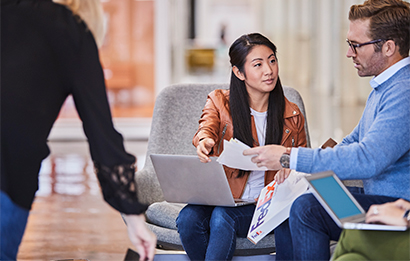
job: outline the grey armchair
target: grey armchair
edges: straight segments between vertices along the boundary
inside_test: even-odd
[[[166,88],[158,95],[155,105],[152,120],[151,130],[148,143],[147,155],[143,169],[137,172],[136,176],[138,188],[139,198],[150,205],[146,213],[148,227],[156,234],[158,240],[157,247],[164,249],[183,250],[176,227],[175,221],[179,212],[185,205],[165,202],[149,155],[153,153],[160,154],[175,154],[196,155],[196,150],[192,144],[192,139],[198,127],[198,121],[200,117],[207,98],[207,94],[216,89],[225,89],[229,88],[229,84],[185,84],[173,85]],[[271,253],[275,251],[275,241],[272,232],[256,245],[252,243],[246,238],[238,238],[235,254],[245,256]],[[284,87],[285,96],[291,101],[298,105],[306,119],[305,110],[302,98],[295,89],[288,87]],[[305,125],[308,145],[310,148],[310,142],[307,123],[307,119]]]

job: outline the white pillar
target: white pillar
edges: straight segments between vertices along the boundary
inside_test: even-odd
[[[155,49],[155,89],[156,95],[165,87],[171,84],[171,55],[169,19],[169,8],[170,8],[168,0],[155,0],[155,17],[154,19],[155,23],[154,27],[155,45],[154,51]]]
[[[324,0],[320,0],[316,2],[318,10],[316,18],[316,24],[318,28],[318,31],[315,50],[316,56],[315,76],[316,80],[316,90],[321,94],[327,95],[330,94],[333,87],[333,76],[334,70],[332,67],[333,52],[334,52],[333,46],[335,39],[332,39],[333,21],[333,10],[332,6],[334,1]]]

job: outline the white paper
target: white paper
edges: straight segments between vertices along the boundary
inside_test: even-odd
[[[290,208],[295,199],[306,192],[309,185],[303,177],[310,174],[298,172],[292,170],[290,175],[283,183],[279,185],[274,180],[261,191],[248,233],[248,239],[255,244],[268,234],[289,217]]]
[[[252,157],[257,155],[252,155],[244,156],[243,151],[250,148],[249,146],[236,139],[231,139],[230,141],[224,140],[224,150],[220,155],[217,160],[219,163],[227,166],[231,168],[245,170],[251,170],[249,171],[260,170],[265,171],[268,169],[265,167],[259,167],[251,161]]]

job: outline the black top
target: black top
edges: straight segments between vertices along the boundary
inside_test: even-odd
[[[86,135],[89,143],[91,156],[95,164],[97,175],[101,185],[105,200],[116,209],[127,214],[139,214],[146,210],[146,205],[140,204],[136,197],[134,174],[135,157],[125,152],[122,136],[114,129],[106,93],[104,78],[97,47],[92,35],[83,22],[64,6],[56,4],[49,0],[1,0],[1,157],[1,190],[7,193],[15,203],[30,210],[38,184],[38,174],[42,160],[48,156],[47,138],[63,104],[68,95],[72,95]],[[119,175],[126,179],[118,179]]]

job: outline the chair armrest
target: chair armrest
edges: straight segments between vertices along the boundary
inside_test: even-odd
[[[363,188],[363,181],[361,180],[345,180],[341,181],[343,182],[345,186],[352,187],[359,187]]]
[[[156,177],[156,174],[153,167],[145,167],[135,173],[135,177],[137,186],[137,191],[139,200],[143,203],[150,204],[164,200],[163,194],[158,181]]]

